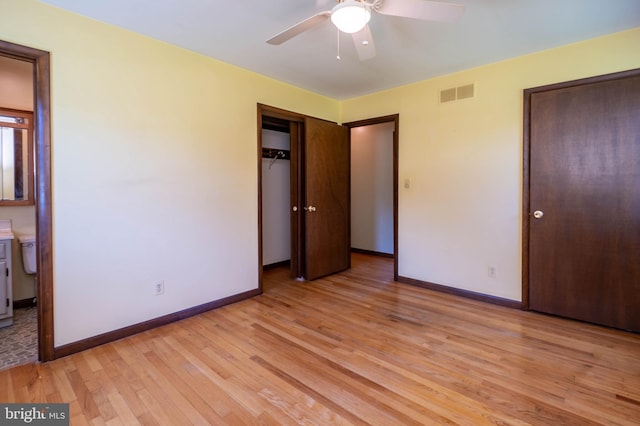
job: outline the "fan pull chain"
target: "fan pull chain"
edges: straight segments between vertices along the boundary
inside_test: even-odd
[[[340,31],[338,30],[336,31],[337,35],[337,54],[336,58],[338,61],[341,60],[340,53]]]

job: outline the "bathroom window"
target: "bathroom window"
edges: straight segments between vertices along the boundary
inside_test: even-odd
[[[33,114],[29,112],[0,108],[0,206],[34,204],[33,187],[34,168],[33,141]]]

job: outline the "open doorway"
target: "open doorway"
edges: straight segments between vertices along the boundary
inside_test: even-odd
[[[51,175],[50,99],[50,60],[48,52],[0,40],[0,56],[30,63],[33,70],[33,97],[34,151],[35,187],[34,191],[35,205],[36,267],[37,271],[36,278],[38,355],[38,360],[47,361],[55,359],[53,328],[53,295],[52,228]]]
[[[264,117],[262,127],[262,169],[261,173],[262,181],[262,240],[263,256],[262,265],[265,270],[291,266],[292,246],[292,230],[290,214],[292,196],[291,191],[291,174],[293,170],[291,166],[291,138],[290,125],[287,121]],[[292,273],[297,276],[297,270]]]
[[[36,290],[34,268],[34,258],[35,222],[36,218],[33,191],[33,120],[34,100],[33,63],[0,55],[0,218],[2,233],[0,240],[0,302],[0,340],[0,370],[35,361],[38,357]],[[22,245],[30,256],[23,256]]]
[[[394,281],[398,275],[397,231],[398,225],[398,115],[393,115],[344,124],[350,129],[351,169],[351,248],[352,252],[392,258],[394,263]]]

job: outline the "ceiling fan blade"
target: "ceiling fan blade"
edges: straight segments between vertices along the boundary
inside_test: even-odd
[[[363,61],[370,59],[376,56],[376,49],[373,40],[369,25],[366,25],[363,29],[357,32],[352,34],[352,37],[360,60]]]
[[[464,14],[465,6],[461,4],[448,3],[426,0],[383,0],[377,12],[381,14],[423,20],[447,22],[453,22],[457,20]]]
[[[326,11],[317,14],[300,22],[276,35],[266,41],[268,44],[277,45],[281,44],[298,35],[324,22],[329,19],[331,15],[331,11]]]

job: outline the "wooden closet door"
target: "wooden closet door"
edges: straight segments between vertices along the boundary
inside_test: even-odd
[[[530,186],[529,247],[529,307],[534,310],[628,330],[640,332],[640,73],[628,77],[537,92],[530,94],[530,155],[529,172]]]
[[[305,118],[304,157],[304,193],[305,201],[304,210],[305,278],[311,280],[350,268],[350,153],[348,141],[348,128],[329,122],[312,118]]]

